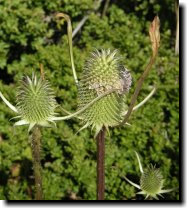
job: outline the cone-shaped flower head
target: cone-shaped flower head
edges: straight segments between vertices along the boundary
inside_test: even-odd
[[[37,80],[35,76],[34,76],[31,81],[29,77],[24,77],[19,88],[19,90],[17,96],[17,104],[16,106],[22,118],[31,123],[35,123],[39,124],[49,120],[55,114],[54,111],[56,107],[56,103],[54,93],[50,86],[50,85],[46,80],[42,80],[42,79]]]
[[[150,196],[154,197],[156,195],[161,191],[163,184],[163,176],[161,174],[160,170],[156,168],[152,165],[151,165],[146,169],[145,169],[141,176],[140,180],[140,184],[141,190]]]
[[[28,76],[24,77],[18,89],[16,100],[17,103],[15,107],[8,102],[1,93],[1,97],[4,101],[13,111],[17,112],[19,116],[17,116],[17,118],[21,118],[21,120],[15,123],[15,126],[20,125],[29,124],[29,130],[35,125],[47,126],[51,126],[52,123],[54,123],[53,118],[55,115],[55,109],[57,105],[55,100],[55,96],[53,91],[50,86],[50,85],[47,80],[42,80],[41,77],[38,81],[35,75],[33,75],[31,80]]]
[[[118,124],[122,119],[122,114],[124,106],[124,99],[123,94],[129,91],[131,84],[131,76],[128,70],[122,65],[120,56],[119,56],[117,51],[115,49],[112,53],[110,50],[103,50],[99,51],[97,50],[92,53],[90,58],[86,61],[81,78],[79,86],[79,108],[81,108],[100,95],[110,90],[115,90],[115,91],[102,98],[95,103],[85,111],[82,114],[83,119],[85,124],[92,125],[92,128],[96,128],[96,134],[104,125],[107,129],[109,126],[114,126]]]
[[[162,197],[164,197],[160,194],[170,192],[175,189],[162,189],[163,187],[164,180],[162,175],[159,169],[156,168],[152,165],[151,165],[147,168],[144,170],[143,170],[138,153],[136,153],[136,154],[138,161],[141,174],[140,183],[140,185],[136,184],[131,181],[126,177],[124,177],[128,182],[137,188],[141,190],[141,191],[136,194],[141,194],[146,195],[146,199],[149,197],[154,198],[158,200],[158,195]]]

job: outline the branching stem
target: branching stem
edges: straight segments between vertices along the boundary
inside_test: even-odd
[[[126,114],[123,121],[122,121],[120,125],[124,125],[128,120],[131,114],[140,91],[142,87],[144,81],[147,77],[151,69],[153,64],[154,64],[158,51],[158,49],[160,45],[160,34],[159,29],[160,25],[160,21],[158,16],[156,16],[150,25],[149,30],[149,34],[151,42],[152,50],[152,54],[150,58],[150,60],[144,71],[142,75],[137,82],[137,84],[133,95],[132,96],[130,105]]]
[[[150,73],[151,68],[155,61],[156,55],[152,55],[148,64],[145,70],[142,75],[137,82],[137,85],[133,95],[132,96],[130,105],[126,114],[124,118],[124,119],[120,125],[124,125],[128,120],[134,107],[136,101],[140,91],[142,87],[144,81],[148,75],[149,71]]]

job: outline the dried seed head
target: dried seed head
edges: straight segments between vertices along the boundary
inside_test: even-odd
[[[124,103],[123,94],[129,91],[131,84],[131,76],[128,70],[122,65],[120,56],[118,54],[117,49],[112,52],[109,50],[103,50],[99,51],[97,50],[92,52],[90,58],[86,61],[83,72],[80,82],[79,89],[79,108],[83,107],[94,99],[98,96],[110,90],[115,90],[114,92],[104,97],[98,101],[85,111],[82,115],[84,119],[84,122],[96,128],[97,132],[104,126],[106,127],[111,126],[115,126],[121,121],[122,117],[121,112],[122,114]]]
[[[154,196],[159,194],[163,186],[163,176],[161,174],[160,170],[156,168],[151,165],[142,173],[142,175],[140,181],[140,186],[142,191],[146,193],[148,195],[154,197]]]
[[[17,103],[16,105],[18,112],[22,119],[29,123],[33,123],[38,124],[43,123],[49,120],[50,121],[51,119],[55,114],[56,103],[54,93],[49,84],[46,80],[42,80],[42,79],[37,80],[36,76],[33,75],[32,79],[31,80],[28,76],[24,77],[19,88],[18,87],[17,99]]]

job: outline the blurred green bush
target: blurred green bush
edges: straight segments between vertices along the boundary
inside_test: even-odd
[[[106,140],[106,200],[144,199],[136,194],[136,190],[120,176],[125,175],[137,183],[139,182],[139,167],[134,153],[134,149],[141,155],[142,163],[145,168],[150,162],[160,167],[165,180],[165,188],[179,187],[179,62],[179,58],[174,53],[175,31],[175,20],[174,1],[170,0],[140,0],[134,1],[112,0],[104,17],[101,17],[104,1],[96,13],[92,12],[84,26],[74,39],[74,52],[76,68],[79,76],[89,52],[95,48],[117,48],[123,56],[125,66],[130,70],[133,77],[132,89],[127,98],[128,104],[137,80],[147,64],[151,51],[150,42],[148,36],[148,28],[150,22],[157,13],[161,22],[161,45],[158,58],[139,96],[138,102],[148,94],[155,83],[157,91],[147,104],[135,112],[130,119],[132,126],[112,129],[111,134]],[[61,29],[54,19],[55,12],[64,12],[70,15],[74,27],[94,6],[94,0],[37,0],[13,0],[0,0],[0,89],[11,102],[15,104],[15,90],[21,77],[25,74],[31,75],[32,71],[39,72],[39,63],[44,65],[46,77],[51,83],[56,93],[58,103],[68,110],[73,111],[77,108],[77,90],[75,86],[71,70],[66,32],[66,23]],[[57,129],[43,129],[42,149],[43,181],[44,196],[46,200],[60,200],[65,199],[72,200],[79,199],[96,200],[96,145],[90,130],[84,130],[76,136],[75,134],[80,127],[78,119],[73,119],[68,121],[58,123]],[[13,128],[13,122],[8,120],[14,115],[1,100],[0,102],[0,199],[13,200],[29,200],[34,198],[34,179],[32,170],[31,153],[27,135],[27,127]],[[165,195],[165,200],[179,200],[179,192],[177,190]]]

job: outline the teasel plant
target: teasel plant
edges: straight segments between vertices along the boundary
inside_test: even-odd
[[[40,155],[41,145],[41,127],[55,127],[56,125],[55,120],[52,118],[55,117],[57,113],[55,111],[57,105],[54,92],[50,84],[44,77],[44,72],[41,64],[41,76],[38,80],[37,77],[33,72],[31,79],[29,76],[24,76],[19,85],[16,96],[16,106],[12,105],[4,96],[0,91],[0,97],[11,110],[17,114],[17,116],[11,119],[20,119],[13,125],[16,126],[29,125],[28,129],[29,141],[31,145],[32,156],[34,176],[35,180],[35,200],[43,200],[42,183],[42,171]]]
[[[68,115],[59,117],[55,111],[57,105],[54,94],[48,81],[44,78],[44,74],[41,74],[41,78],[39,80],[33,73],[32,78],[25,76],[21,82],[17,93],[16,106],[12,105],[4,96],[0,91],[0,96],[7,106],[13,111],[18,114],[19,121],[14,124],[14,126],[29,125],[28,131],[30,136],[33,159],[36,193],[36,199],[40,201],[43,197],[42,192],[42,180],[40,158],[40,143],[41,135],[40,131],[41,127],[49,127],[56,126],[56,121],[67,120],[73,117],[77,117],[82,120],[84,125],[80,130],[88,127],[92,127],[92,130],[95,129],[95,137],[97,141],[97,200],[104,200],[105,181],[104,170],[105,144],[105,132],[109,131],[109,127],[115,127],[127,124],[132,111],[137,109],[144,104],[155,93],[155,87],[151,92],[144,100],[137,105],[134,106],[143,83],[151,69],[157,55],[160,41],[159,24],[159,18],[156,16],[150,26],[149,32],[152,45],[152,54],[149,62],[142,75],[137,82],[135,90],[128,110],[124,110],[125,104],[124,95],[129,91],[131,84],[131,73],[122,65],[121,57],[117,50],[111,51],[110,49],[106,50],[103,49],[92,52],[90,58],[86,61],[80,81],[78,82],[74,61],[72,45],[72,30],[71,21],[68,15],[59,12],[56,16],[58,18],[64,18],[67,22],[67,27],[69,50],[72,70],[75,82],[78,89],[78,109],[75,113],[71,113],[65,110]]]
[[[12,105],[5,97],[0,90],[0,97],[3,101],[13,112],[17,114],[17,116],[11,119],[19,119],[15,124],[14,122],[14,127],[24,125],[28,125],[28,131],[29,141],[31,145],[32,156],[34,176],[35,180],[35,200],[43,200],[42,181],[42,171],[40,154],[41,152],[41,127],[56,127],[56,120],[60,120],[55,110],[58,105],[55,99],[55,94],[49,82],[45,79],[44,74],[43,66],[40,64],[41,76],[39,80],[33,72],[31,79],[29,76],[24,76],[20,81],[19,86],[17,90],[16,97],[16,106]],[[88,104],[79,111],[73,114],[63,117],[63,120],[68,119],[76,115],[84,110],[105,95],[105,94],[98,97],[94,100]]]
[[[59,13],[55,15],[57,19],[63,18],[67,23],[67,30],[69,49],[71,65],[75,82],[78,89],[78,111],[72,114],[65,109],[65,113],[69,113],[69,116],[57,117],[56,120],[61,120],[68,119],[72,117],[78,117],[83,123],[83,127],[78,131],[80,131],[88,127],[95,129],[95,135],[97,146],[97,200],[104,200],[105,184],[105,171],[104,167],[105,149],[105,137],[106,131],[108,132],[110,127],[114,127],[126,125],[130,125],[128,122],[130,116],[132,112],[140,107],[148,101],[150,97],[155,93],[155,87],[145,99],[135,106],[136,101],[144,81],[147,77],[155,61],[160,43],[160,31],[159,33],[160,21],[157,15],[150,25],[149,33],[152,49],[152,54],[149,62],[140,78],[138,79],[134,93],[131,98],[131,101],[127,111],[125,109],[126,103],[124,97],[131,87],[132,79],[130,72],[123,66],[122,59],[117,49],[112,51],[110,49],[106,50],[105,49],[97,50],[97,49],[90,53],[90,57],[86,60],[80,80],[78,81],[74,63],[72,40],[72,27],[70,18],[67,14]]]
[[[109,93],[110,91],[106,93],[100,95],[78,111],[73,114],[68,115],[63,117],[58,117],[55,110],[58,105],[55,99],[55,94],[49,82],[45,79],[44,74],[43,66],[41,64],[40,67],[41,75],[39,79],[33,72],[31,79],[29,76],[24,76],[20,81],[19,86],[17,90],[16,97],[16,106],[12,105],[5,97],[0,90],[0,97],[3,101],[17,116],[10,119],[20,119],[14,123],[14,127],[24,125],[28,125],[28,131],[29,141],[31,144],[33,167],[35,182],[35,200],[43,200],[42,181],[42,171],[40,154],[41,148],[41,127],[56,127],[56,121],[69,119],[83,112],[97,101]]]
[[[148,200],[154,199],[159,200],[158,196],[159,196],[163,198],[165,197],[162,194],[171,192],[172,191],[176,189],[177,188],[167,189],[163,189],[163,188],[165,181],[159,168],[157,168],[151,164],[150,165],[149,164],[147,168],[143,169],[138,153],[135,151],[136,156],[138,161],[139,167],[141,173],[140,180],[140,185],[137,184],[128,179],[127,177],[123,176],[124,179],[129,183],[135,187],[139,190],[141,191],[135,194],[140,194],[145,196],[145,200],[150,199]]]
[[[148,64],[142,75],[138,80],[135,91],[131,99],[131,103],[128,110],[124,110],[125,105],[124,96],[129,90],[131,85],[131,76],[129,71],[123,66],[120,55],[117,50],[96,50],[92,52],[90,58],[86,61],[80,81],[78,81],[74,63],[72,44],[72,30],[71,21],[68,15],[59,12],[56,16],[58,18],[64,18],[67,22],[67,28],[71,65],[75,82],[78,89],[78,109],[75,113],[71,113],[65,110],[68,115],[60,117],[56,115],[55,108],[58,106],[55,99],[55,96],[48,81],[46,81],[42,73],[39,81],[33,73],[32,78],[25,76],[21,82],[17,93],[16,106],[12,105],[4,96],[0,91],[0,96],[7,106],[13,111],[19,115],[14,118],[20,118],[20,120],[14,124],[14,126],[29,125],[28,131],[30,136],[33,159],[36,193],[35,199],[40,200],[43,198],[42,191],[42,180],[40,158],[40,143],[41,135],[40,131],[41,127],[49,127],[56,126],[56,121],[67,120],[73,117],[78,117],[84,124],[80,131],[90,126],[95,130],[95,137],[97,141],[97,200],[104,200],[105,181],[104,170],[105,144],[105,132],[109,131],[109,127],[115,127],[127,124],[130,114],[144,104],[155,93],[155,87],[146,98],[134,107],[138,95],[141,89],[142,85],[150,70],[155,60],[158,51],[160,38],[159,29],[159,18],[156,16],[151,24],[149,32],[152,45],[152,55]]]

